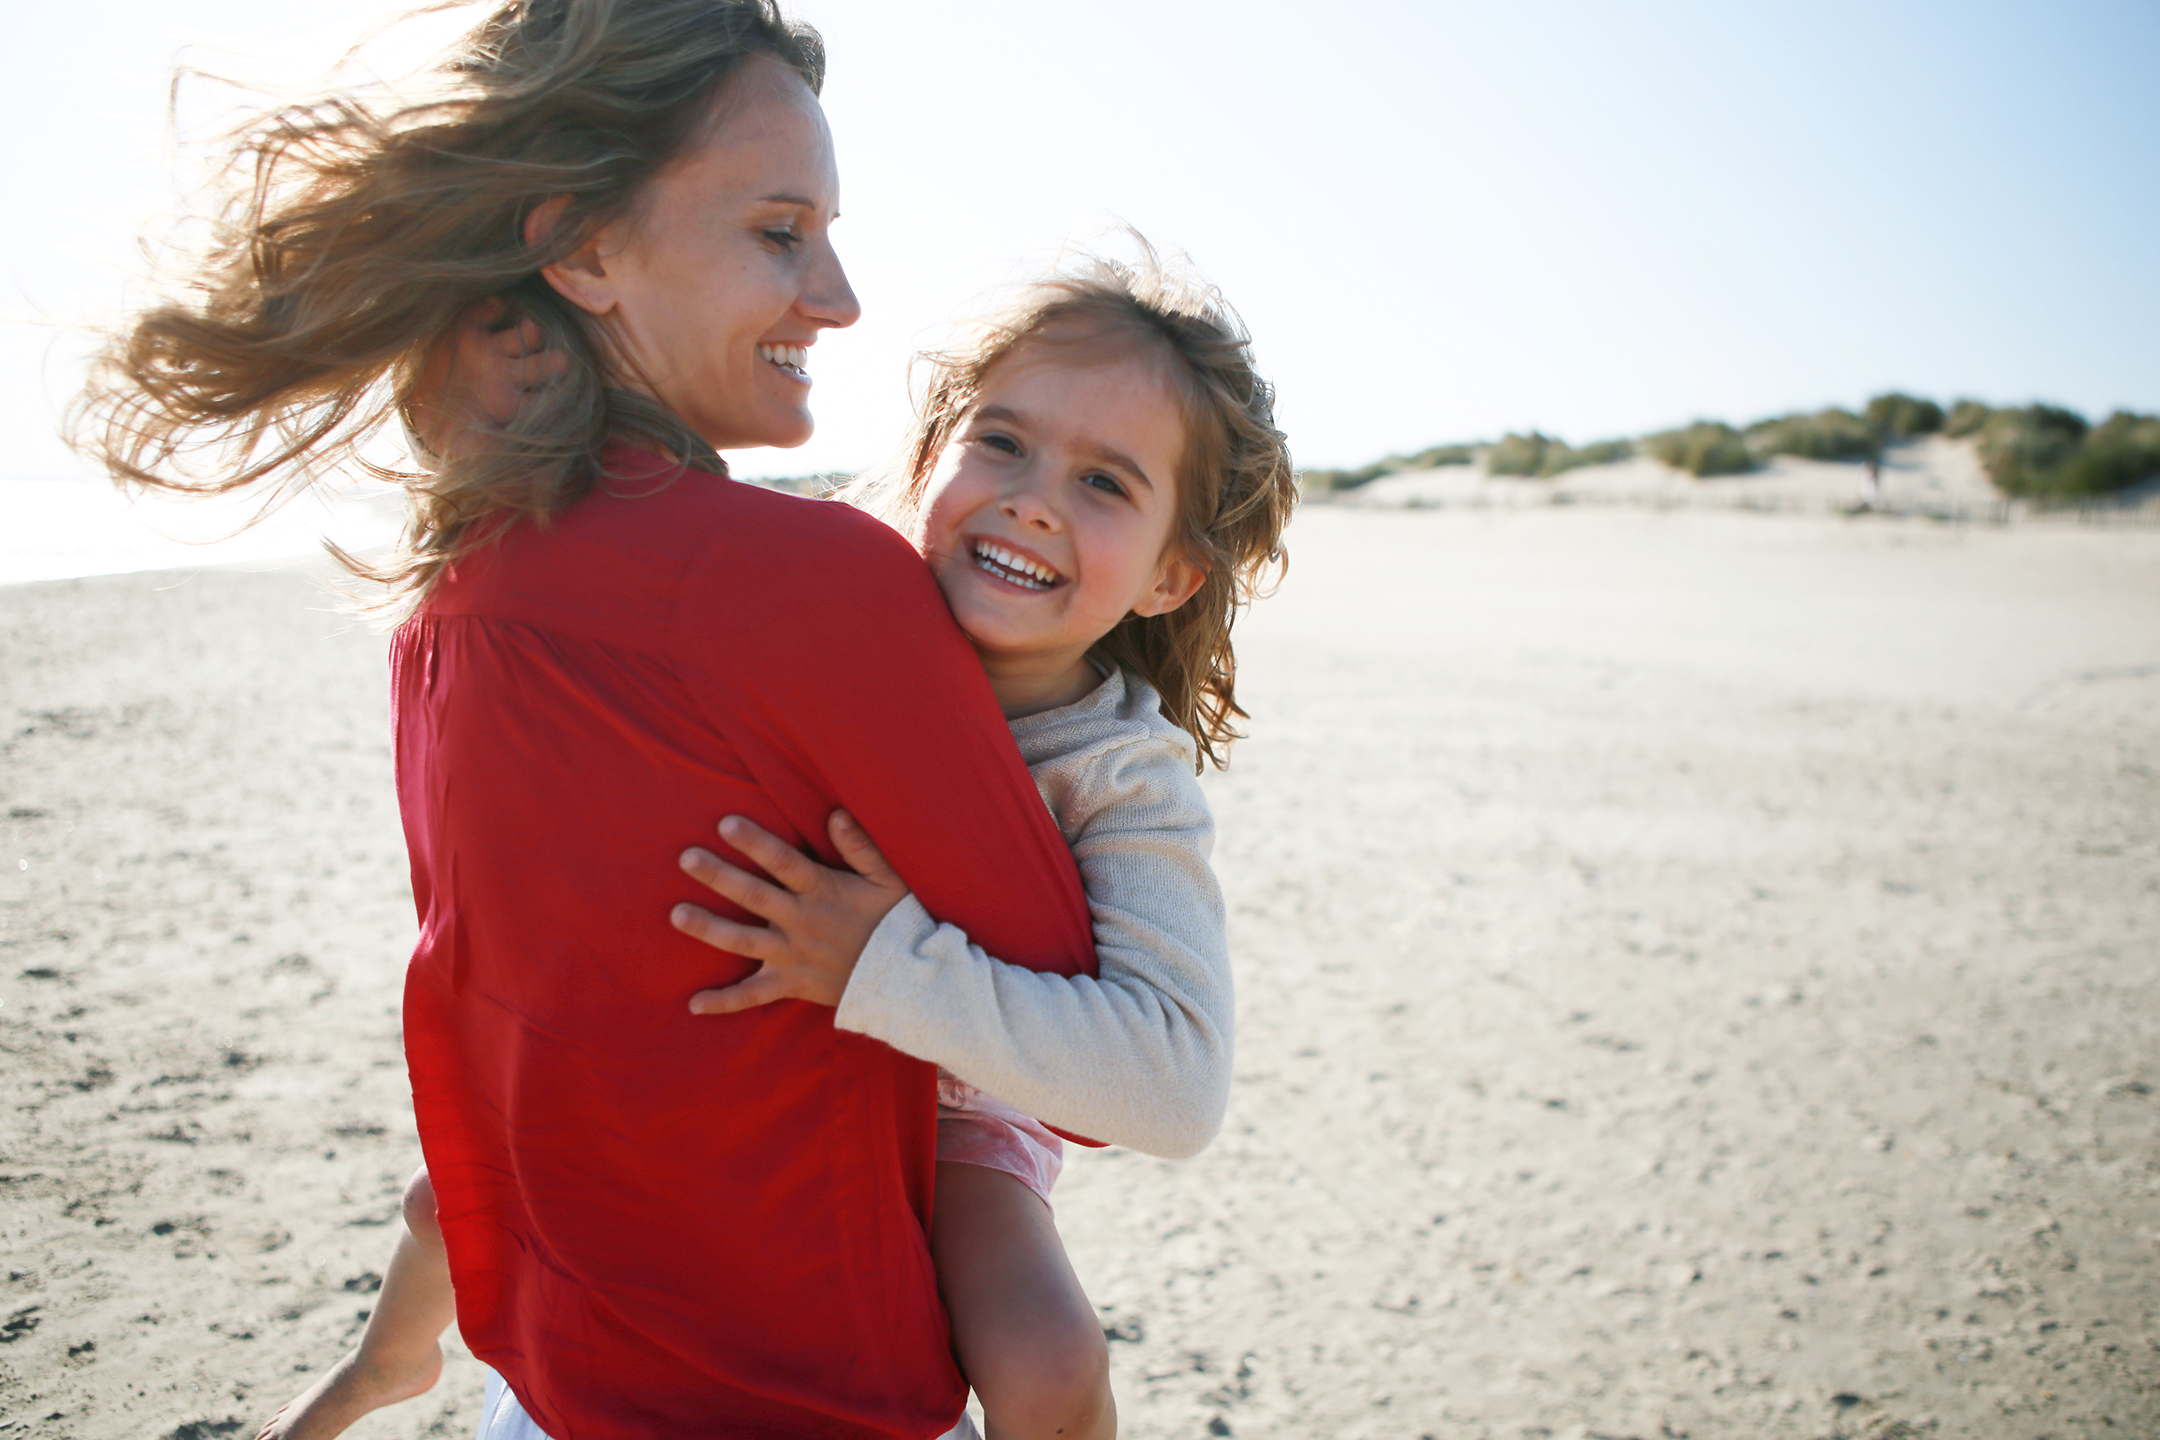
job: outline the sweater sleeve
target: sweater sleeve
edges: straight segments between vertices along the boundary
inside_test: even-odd
[[[1098,976],[1043,974],[998,960],[955,925],[939,923],[914,895],[890,912],[860,957],[834,1022],[941,1065],[965,1081],[1054,1126],[1162,1156],[1183,1159],[1202,1150],[1222,1123],[1231,1077],[1234,1012],[1222,896],[1208,860],[1214,829],[1203,795],[1182,754],[1143,738],[1092,765],[1084,789],[1092,808],[1084,818],[1066,820],[1092,918]]]

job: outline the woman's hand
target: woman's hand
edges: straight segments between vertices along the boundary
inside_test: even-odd
[[[768,923],[764,927],[734,922],[687,903],[676,906],[670,918],[675,927],[709,945],[762,962],[760,970],[734,985],[700,991],[688,1001],[693,1014],[728,1014],[792,997],[836,1008],[866,943],[884,917],[909,891],[853,817],[837,809],[828,820],[832,841],[853,871],[832,868],[802,854],[744,817],[729,816],[717,827],[722,838],[780,883],[775,884],[740,869],[699,847],[685,851],[679,863],[689,875]]]
[[[493,296],[469,306],[428,353],[402,408],[408,443],[419,457],[440,461],[464,457],[477,438],[511,423],[527,397],[561,376],[568,366],[563,353],[549,348],[537,323],[517,315],[506,302]]]

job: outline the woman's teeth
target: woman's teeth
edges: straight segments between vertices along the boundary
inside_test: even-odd
[[[1027,589],[1044,590],[1051,588],[1059,579],[1058,573],[1048,567],[1014,554],[992,544],[978,542],[974,547],[974,556],[978,567],[998,577]]]
[[[762,345],[757,346],[757,353],[766,361],[782,368],[790,370],[799,375],[807,376],[807,347],[790,345]]]

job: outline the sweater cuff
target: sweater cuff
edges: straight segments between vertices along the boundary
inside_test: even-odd
[[[894,1020],[914,1009],[915,994],[922,978],[918,949],[934,935],[939,925],[910,892],[887,913],[866,943],[835,1011],[833,1023],[837,1029],[883,1039],[897,1031]]]

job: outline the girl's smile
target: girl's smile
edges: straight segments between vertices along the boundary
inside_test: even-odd
[[[1069,703],[1092,689],[1098,676],[1085,658],[1089,649],[1129,614],[1163,614],[1189,599],[1204,577],[1171,543],[1178,517],[1178,469],[1185,447],[1184,423],[1169,362],[1159,355],[1037,340],[1023,342],[985,376],[975,403],[937,461],[923,495],[917,539],[959,624],[975,644],[1009,718]]]
[[[975,538],[968,542],[967,550],[983,572],[1025,591],[1041,592],[1053,588],[1065,578],[1052,567],[1016,546],[1010,547],[989,539]]]

